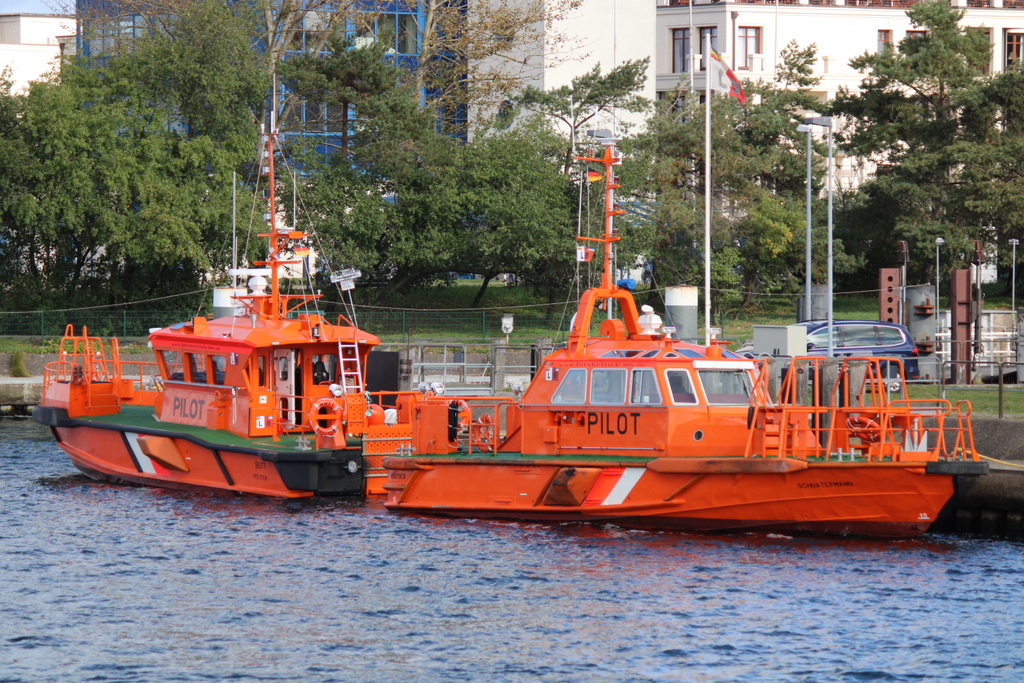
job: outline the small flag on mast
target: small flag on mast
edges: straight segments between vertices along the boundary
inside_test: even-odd
[[[711,61],[710,80],[711,90],[718,92],[725,92],[729,95],[735,97],[741,105],[746,103],[746,98],[741,84],[739,80],[735,75],[726,65],[720,54],[712,48],[710,48]]]
[[[590,182],[596,182],[601,180],[604,178],[604,174],[599,171],[589,170],[587,173],[587,180]]]

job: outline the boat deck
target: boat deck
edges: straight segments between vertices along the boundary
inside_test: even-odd
[[[159,422],[154,417],[154,409],[150,406],[125,405],[121,407],[120,412],[101,416],[84,416],[73,419],[82,424],[122,431],[136,431],[144,433],[175,438],[183,438],[198,444],[218,449],[226,448],[240,452],[291,452],[305,450],[312,453],[316,448],[300,448],[299,434],[283,434],[276,440],[270,437],[252,438],[243,437],[225,430],[214,430],[203,427],[184,424]],[[358,439],[349,438],[346,447],[357,448],[362,446]],[[307,432],[306,437],[313,443],[313,436]]]

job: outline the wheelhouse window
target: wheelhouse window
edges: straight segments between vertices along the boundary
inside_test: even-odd
[[[212,355],[210,359],[213,371],[213,383],[219,385],[223,385],[225,381],[225,372],[227,364],[227,359],[225,356],[217,355]]]
[[[189,381],[196,383],[207,383],[206,364],[206,360],[205,355],[188,353],[187,355],[189,367]]]
[[[692,405],[697,403],[696,393],[694,390],[689,371],[687,370],[667,370],[666,375],[673,403],[677,405]]]
[[[625,403],[626,393],[626,369],[618,368],[595,368],[591,374],[591,386],[590,403],[597,405],[621,405]]]
[[[327,384],[334,383],[337,376],[337,368],[338,360],[337,355],[312,355],[312,377],[314,385]]]
[[[690,69],[690,32],[688,28],[672,29],[672,73],[687,73]]]
[[[709,405],[748,405],[751,388],[750,376],[746,370],[733,370],[703,369],[698,371],[699,378]]]
[[[164,350],[159,352],[163,367],[165,379],[179,381],[184,380],[184,371],[182,354],[177,351],[168,351]]]
[[[737,68],[743,70],[749,70],[753,68],[752,58],[754,54],[761,54],[761,47],[760,42],[761,36],[760,27],[737,27],[737,44],[736,48],[737,52],[736,58]]]
[[[661,405],[660,389],[659,390],[654,370],[650,368],[640,368],[632,370],[632,375],[630,399],[630,403],[636,405]]]
[[[581,368],[575,368],[568,371],[565,375],[554,394],[552,398],[552,403],[562,405],[581,405],[585,403],[586,399],[586,391],[587,377],[586,370]]]
[[[267,361],[264,355],[257,356],[258,385],[265,388],[267,385],[267,374],[266,369]]]

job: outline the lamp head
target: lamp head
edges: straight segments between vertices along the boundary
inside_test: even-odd
[[[937,237],[936,239],[935,237],[935,243],[936,247],[938,247],[944,244],[945,244],[945,240],[941,237]]]

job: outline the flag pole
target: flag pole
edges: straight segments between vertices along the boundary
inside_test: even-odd
[[[710,259],[711,243],[710,235],[711,217],[711,142],[710,134],[711,128],[711,81],[713,69],[711,65],[710,48],[710,35],[703,48],[703,61],[705,69],[705,213],[704,236],[704,271],[705,299],[704,304],[705,332],[705,346],[711,346],[711,263]]]

